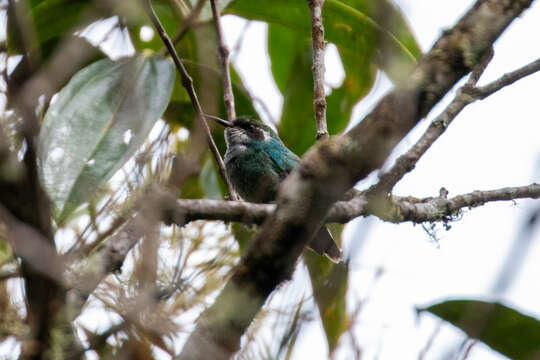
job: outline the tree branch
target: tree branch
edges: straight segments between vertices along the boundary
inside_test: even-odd
[[[198,1],[188,16],[184,20],[179,29],[176,36],[174,37],[173,42],[174,45],[178,44],[191,28],[199,16],[206,3],[206,0],[198,0]]]
[[[501,188],[496,190],[476,191],[448,199],[444,196],[426,198],[422,199],[411,197],[397,197],[393,196],[388,198],[392,211],[383,213],[374,213],[365,195],[361,195],[351,200],[336,202],[329,211],[325,221],[335,223],[347,223],[357,217],[362,216],[375,215],[385,221],[396,223],[411,221],[417,223],[444,220],[451,216],[456,215],[461,209],[477,207],[489,202],[530,198],[535,199],[540,197],[540,185],[534,183],[526,186]],[[173,203],[169,202],[170,207],[165,209],[166,221],[182,226],[191,221],[200,220],[218,220],[240,222],[248,224],[262,224],[265,219],[273,214],[276,208],[276,204],[263,204],[235,201],[227,201],[203,199],[180,199]]]
[[[172,58],[181,77],[181,81],[189,96],[198,119],[202,124],[204,129],[207,141],[211,151],[217,163],[219,172],[227,187],[229,195],[233,200],[239,199],[238,198],[228,178],[222,158],[212,137],[209,126],[199,101],[193,85],[193,80],[187,71],[182,61],[179,57],[172,42],[168,36],[160,21],[152,7],[151,0],[143,0],[143,4],[157,31],[168,50]]]
[[[505,74],[498,79],[485,86],[477,87],[475,85],[488,63],[491,57],[487,57],[485,63],[479,64],[479,68],[471,74],[468,82],[458,90],[454,99],[436,119],[434,119],[424,134],[411,149],[397,159],[395,163],[390,170],[380,176],[379,182],[371,187],[368,191],[368,196],[380,194],[390,193],[395,185],[402,179],[404,175],[413,170],[416,164],[419,160],[437,139],[443,134],[450,124],[463,109],[468,105],[478,100],[484,99],[492,94],[513,83],[523,78],[540,70],[540,58],[512,72]]]
[[[33,271],[38,272],[40,276],[45,277],[61,286],[65,286],[62,273],[63,269],[63,263],[56,251],[47,238],[34,228],[22,222],[13,215],[0,203],[0,224],[5,225],[6,235],[6,239],[13,249],[15,254],[24,260]],[[20,272],[15,272],[16,276],[21,276]]]
[[[229,50],[224,41],[219,10],[217,4],[218,0],[210,0],[214,19],[218,44],[218,61],[219,61],[222,73],[222,79],[224,95],[224,101],[227,113],[227,117],[229,121],[233,121],[236,117],[234,96],[232,88],[229,66]]]
[[[333,203],[357,182],[382,165],[394,147],[432,108],[446,93],[484,57],[494,42],[512,21],[531,5],[532,0],[479,0],[459,21],[453,29],[446,31],[410,74],[408,78],[393,91],[382,99],[371,113],[347,134],[317,143],[303,158],[298,168],[285,180],[280,188],[276,211],[266,220],[238,266],[213,305],[202,314],[195,329],[188,338],[179,359],[196,359],[205,358],[228,359],[238,350],[241,337],[271,292],[283,281],[291,277],[297,260],[316,230],[320,227]]]
[[[324,84],[325,63],[324,54],[324,28],[322,20],[322,8],[324,4],[325,0],[307,0],[310,9],[312,29],[312,35],[313,63],[312,67],[314,87],[314,101],[313,99],[315,119],[317,130],[316,139],[326,139],[330,136],[327,129],[326,112],[326,102]]]

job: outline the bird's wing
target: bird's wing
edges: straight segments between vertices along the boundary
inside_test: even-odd
[[[278,174],[281,180],[288,176],[288,175],[293,169],[297,167],[300,161],[299,157],[287,148],[281,144],[282,146],[272,147],[273,151],[266,152],[272,161],[273,166],[273,170]]]

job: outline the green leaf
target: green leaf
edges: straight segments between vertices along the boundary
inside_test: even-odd
[[[246,249],[253,239],[256,234],[256,226],[253,225],[251,226],[241,223],[231,223],[231,229],[233,234],[239,246],[242,255]]]
[[[346,295],[348,287],[349,265],[346,263],[335,264],[325,257],[319,255],[311,251],[304,252],[304,260],[307,266],[311,281],[314,297],[318,307],[320,316],[327,340],[330,355],[336,349],[341,335],[349,328],[350,322],[346,309]],[[339,239],[344,226],[340,224],[329,224],[328,226],[335,238]]]
[[[271,65],[271,69],[275,82],[282,94],[286,93],[289,79],[294,72],[294,67],[295,59],[299,53],[303,52],[310,40],[309,34],[299,33],[289,28],[283,26],[270,23],[268,27],[268,49]]]
[[[222,200],[223,198],[219,184],[217,171],[215,167],[213,159],[209,156],[207,156],[200,174],[200,183],[206,199]]]
[[[207,21],[212,19],[213,18],[210,1],[206,1],[205,5],[203,7],[199,16],[199,21]],[[221,0],[217,2],[218,6],[218,8],[220,11],[227,7],[231,1],[232,0]],[[191,4],[191,5],[193,9],[200,0],[188,0]]]
[[[447,300],[418,310],[427,311],[451,323],[466,333],[469,337],[477,339],[483,342],[494,350],[513,359],[537,359],[540,355],[540,321],[532,317],[497,302],[489,302],[474,300]]]
[[[61,39],[68,35],[73,35],[74,32],[83,28],[101,17],[102,18],[109,16],[104,10],[106,8],[93,8],[93,2],[85,0],[45,0],[41,1],[32,1],[28,3],[26,14],[29,27],[27,35],[31,36],[35,41],[30,43],[29,51],[32,52],[38,50],[43,58],[47,58],[53,51]],[[20,41],[17,31],[12,22],[8,20],[8,46],[10,53],[20,53],[21,49]]]
[[[140,36],[141,29],[145,26],[154,29],[154,27],[148,15],[143,7],[137,2],[133,3],[130,15],[127,19],[127,27],[132,41],[135,48],[139,51],[146,49],[157,51],[165,47],[158,33],[154,31],[154,36],[148,41],[143,41]],[[152,0],[152,6],[165,30],[172,40],[181,23],[181,18],[173,4],[173,2],[168,0]]]
[[[6,241],[2,238],[0,238],[0,266],[1,266],[6,262],[12,259],[13,257],[12,250],[11,248]]]
[[[304,42],[303,46],[299,47],[295,54],[294,61],[285,87],[281,118],[278,129],[281,138],[290,149],[297,154],[301,155],[314,143],[316,136],[316,129],[313,110],[313,87],[311,67],[312,62],[311,53],[311,48],[309,42]]]
[[[45,116],[40,134],[39,159],[41,181],[54,203],[56,221],[60,226],[74,210],[84,202],[122,166],[142,144],[154,124],[164,112],[170,98],[175,76],[175,70],[171,60],[155,55],[140,55],[117,63],[105,58],[79,71],[58,94],[56,101],[52,102]]]
[[[353,108],[369,91],[374,84],[377,67],[373,65],[373,61],[387,70],[391,77],[395,80],[407,73],[420,53],[420,49],[400,11],[389,1],[345,0],[327,0],[323,12],[323,19],[325,23],[326,40],[336,44],[345,72],[345,78],[341,86],[333,90],[327,97],[327,123],[330,134],[335,134],[343,130],[350,120]],[[313,90],[309,9],[305,1],[296,0],[276,3],[252,2],[245,0],[235,0],[226,11],[245,17],[269,22],[268,45],[272,72],[277,85],[284,97],[281,120],[279,130],[283,141],[296,153],[302,154],[313,144],[316,132],[313,113]]]
[[[273,76],[284,97],[284,101],[279,129],[283,141],[294,151],[299,154],[304,153],[314,142],[316,130],[313,112],[313,81],[311,68],[312,60],[310,39],[300,33],[279,25],[270,24],[268,32],[268,46],[272,67]],[[338,88],[333,90],[327,98],[327,123],[330,134],[336,134],[343,130],[347,125],[350,119],[353,107],[369,92],[375,80],[376,68],[370,64],[369,57],[350,55],[346,49],[340,52],[347,56],[342,56],[346,75],[342,85]]]
[[[403,77],[414,64],[421,51],[411,31],[399,9],[389,0],[327,0],[324,5],[323,12],[323,20],[325,28],[325,39],[337,45],[340,50],[348,50],[351,55],[366,57],[371,59],[373,54],[377,55],[374,59],[390,76],[394,81]],[[293,30],[302,33],[305,38],[309,38],[311,29],[308,4],[303,0],[275,0],[271,2],[244,0],[234,0],[225,11],[249,19],[260,20],[288,27]],[[374,53],[377,49],[379,54]]]

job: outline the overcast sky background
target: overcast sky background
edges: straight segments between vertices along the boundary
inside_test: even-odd
[[[344,250],[352,259],[349,306],[370,294],[354,331],[363,351],[363,359],[416,359],[438,324],[437,319],[427,314],[417,316],[414,308],[447,298],[486,298],[502,300],[540,319],[540,244],[535,240],[520,264],[518,277],[503,294],[493,294],[494,284],[526,216],[538,205],[538,201],[520,200],[515,203],[509,202],[491,203],[467,212],[460,221],[453,223],[450,232],[439,227],[439,243],[432,242],[420,226],[387,224],[375,219],[355,220],[347,226]],[[394,191],[397,195],[436,196],[443,185],[452,196],[473,191],[523,185],[540,181],[540,104],[538,100],[540,74],[535,74],[505,89],[485,100],[468,106],[445,133],[419,162],[415,170],[401,181]],[[536,39],[540,29],[540,5],[536,2],[522,17],[516,20],[495,45],[495,56],[479,83],[484,84],[540,57],[540,43]],[[233,55],[235,64],[251,92],[266,103],[274,118],[279,119],[282,98],[272,80],[266,49],[266,25],[254,21],[245,35],[240,52]],[[470,0],[443,1],[439,0],[397,0],[423,50],[427,51],[444,30],[452,26],[474,2]],[[313,322],[302,332],[293,359],[327,359],[326,343],[320,322]],[[435,340],[425,359],[460,358],[454,351],[465,337],[457,330],[446,323]],[[359,121],[392,86],[384,75],[379,77],[372,93],[355,109],[354,120]],[[410,147],[454,95],[452,91],[400,145],[396,155]],[[329,84],[338,85],[343,78],[343,71],[335,55],[335,49],[329,46],[326,77]],[[242,20],[228,15],[224,20],[227,41],[232,48],[246,23]],[[500,359],[505,358],[479,343],[473,347],[468,359]],[[302,289],[308,281],[305,269],[298,268],[294,282],[287,286]],[[384,268],[384,275],[377,281],[372,280],[378,267]],[[339,352],[337,358],[350,359],[350,353]],[[537,226],[533,239],[540,240],[540,231]],[[376,178],[375,173],[362,186]]]

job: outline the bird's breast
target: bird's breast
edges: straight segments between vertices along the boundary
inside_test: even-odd
[[[275,200],[280,180],[274,171],[269,156],[261,149],[257,147],[242,145],[236,145],[227,149],[225,157],[225,164],[227,173],[230,180],[235,189],[245,200],[255,202],[270,202]]]

